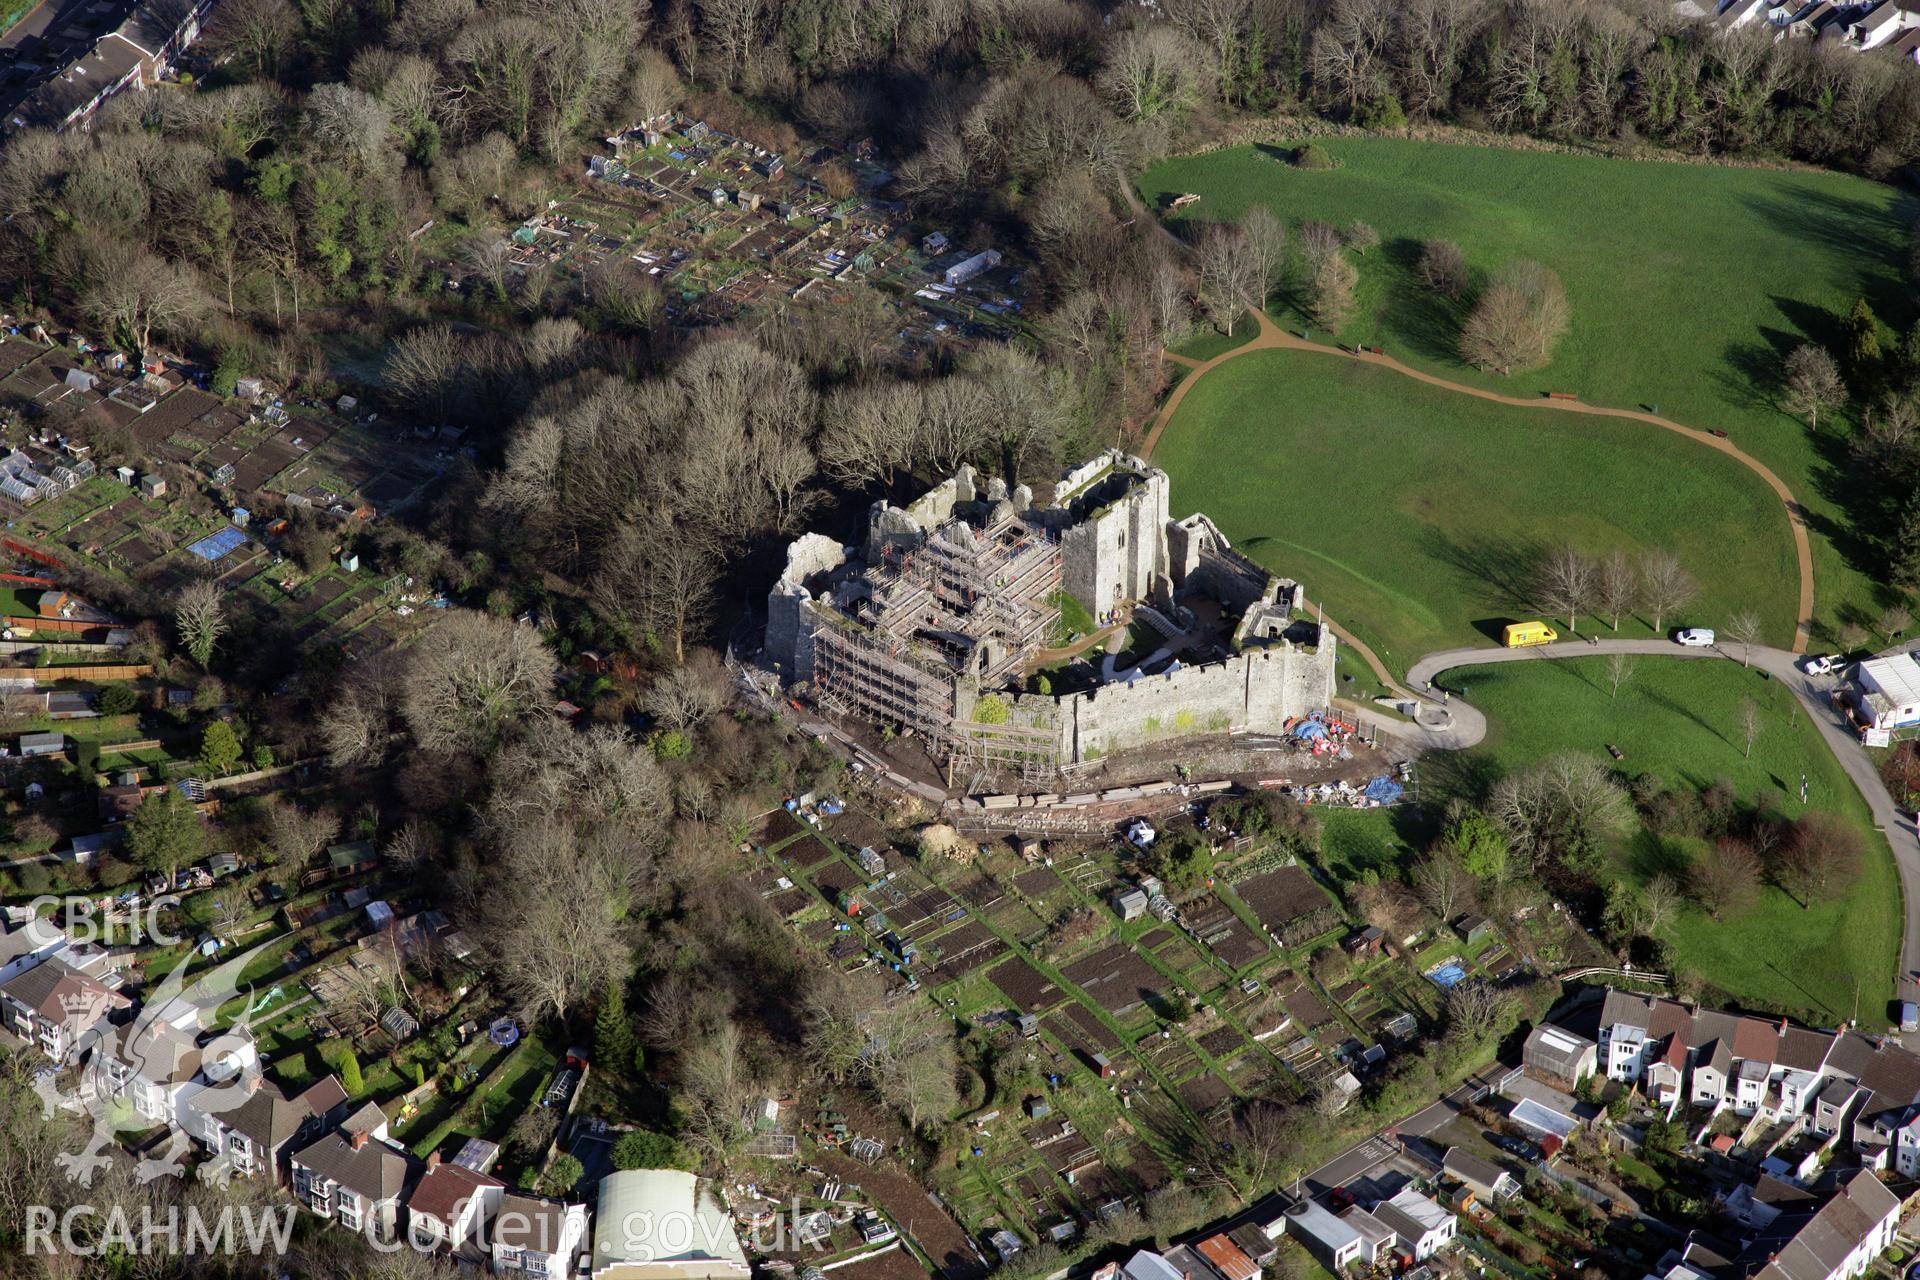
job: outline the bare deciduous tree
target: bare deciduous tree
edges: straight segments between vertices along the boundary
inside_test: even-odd
[[[197,579],[183,588],[175,601],[174,620],[177,633],[188,652],[203,669],[207,669],[219,640],[229,630],[225,619],[223,595],[219,586],[210,579]]]
[[[1824,348],[1805,343],[1789,354],[1785,369],[1786,375],[1784,388],[1788,404],[1795,412],[1808,419],[1810,428],[1817,432],[1820,413],[1835,409],[1845,402],[1847,391],[1834,358]]]
[[[1811,810],[1794,823],[1789,837],[1775,853],[1772,868],[1774,879],[1805,908],[1810,908],[1814,901],[1842,890],[1857,878],[1863,861],[1863,845],[1859,832],[1843,819],[1831,814]]]
[[[298,869],[336,837],[339,830],[339,817],[331,808],[320,806],[310,810],[304,809],[290,801],[276,798],[267,811],[265,850],[276,863]]]
[[[639,634],[654,633],[669,645],[676,664],[685,662],[687,635],[705,625],[714,600],[714,579],[719,563],[718,551],[702,539],[698,530],[680,527],[656,513],[644,514],[622,526],[590,588],[596,607],[606,616],[625,623]]]
[[[393,661],[386,655],[374,655],[357,664],[340,684],[333,702],[328,707],[320,723],[321,739],[331,764],[337,769],[373,764],[384,758],[393,734],[392,720],[397,708],[398,675]]]
[[[1466,291],[1471,278],[1463,255],[1457,244],[1442,239],[1425,242],[1415,271],[1422,284],[1437,295],[1450,301],[1459,299]]]
[[[1764,716],[1759,704],[1751,698],[1743,698],[1736,711],[1736,722],[1743,741],[1743,753],[1746,758],[1751,758],[1752,747],[1764,728]]]
[[[1331,330],[1338,330],[1350,318],[1356,303],[1358,272],[1342,253],[1336,252],[1322,259],[1311,280],[1309,305],[1316,323]]]
[[[728,700],[730,683],[724,667],[710,651],[701,650],[688,662],[660,676],[648,690],[642,702],[644,709],[662,726],[683,732],[690,731],[724,707]]]
[[[392,154],[391,139],[394,120],[392,109],[379,97],[346,84],[326,83],[314,87],[305,102],[303,124],[305,134],[322,147],[364,170],[379,169]]]
[[[1309,49],[1313,84],[1321,95],[1342,102],[1349,111],[1390,92],[1389,50],[1393,29],[1393,7],[1382,0],[1334,0],[1320,24],[1314,29]]]
[[[1213,224],[1205,228],[1194,246],[1199,268],[1199,289],[1202,306],[1215,326],[1230,337],[1241,314],[1263,304],[1266,278],[1263,260],[1253,249],[1246,234],[1239,228],[1223,224]]]
[[[1570,631],[1577,631],[1577,619],[1595,595],[1598,575],[1594,564],[1570,545],[1562,545],[1542,558],[1537,568],[1532,593],[1540,607],[1565,616]]]
[[[216,888],[211,895],[211,908],[208,920],[211,931],[219,938],[231,940],[239,933],[240,927],[252,913],[252,907],[246,883],[235,876],[227,880]]]
[[[1723,836],[1695,859],[1690,871],[1690,887],[1697,902],[1716,920],[1743,912],[1757,900],[1761,871],[1758,859],[1743,841]]]
[[[206,311],[208,298],[189,270],[137,247],[99,238],[88,246],[84,276],[78,290],[85,308],[97,321],[115,327],[138,352],[148,351],[155,331],[165,333]]]
[[[434,325],[413,329],[394,342],[381,373],[383,388],[417,417],[430,424],[446,423],[464,371],[463,344],[450,325]]]
[[[1610,629],[1617,631],[1622,616],[1632,611],[1639,601],[1639,580],[1625,552],[1616,548],[1595,565],[1594,594],[1594,608],[1609,617]]]
[[[1505,375],[1547,363],[1554,345],[1569,325],[1569,311],[1564,288],[1556,275],[1540,265],[1522,260],[1507,264],[1486,287],[1461,330],[1460,345],[1462,357],[1472,365]]]
[[[536,816],[516,825],[497,849],[499,874],[482,900],[481,940],[495,962],[490,974],[525,1012],[561,1017],[631,973],[632,955],[621,925],[633,893],[637,860],[630,840],[616,830],[597,830],[583,836],[569,820]]]
[[[1645,931],[1648,937],[1662,937],[1673,923],[1682,904],[1682,895],[1678,884],[1667,874],[1657,874],[1649,880],[1642,894],[1642,908]]]
[[[1413,869],[1412,882],[1419,901],[1444,922],[1451,922],[1471,900],[1475,882],[1455,853],[1446,849],[1437,849],[1420,860]]]
[[[1262,303],[1278,287],[1284,273],[1287,237],[1284,225],[1265,204],[1255,204],[1242,215],[1240,225],[1251,253],[1258,264],[1258,274],[1262,284],[1261,295]]]
[[[1449,1034],[1471,1041],[1478,1041],[1502,1027],[1511,1014],[1513,1007],[1510,993],[1488,981],[1472,979],[1458,983],[1447,991],[1445,1009]]]
[[[1095,79],[1096,86],[1122,117],[1136,124],[1183,115],[1197,101],[1204,72],[1204,55],[1182,32],[1166,24],[1127,28],[1109,39],[1103,54],[1103,64]]]
[[[1657,548],[1643,553],[1639,560],[1638,573],[1640,604],[1648,611],[1653,629],[1660,631],[1669,615],[1690,603],[1697,595],[1697,585],[1672,553]]]
[[[557,664],[536,630],[519,623],[469,610],[450,611],[410,652],[401,687],[400,710],[420,747],[433,752],[485,752],[510,724],[549,707]]]
[[[1598,838],[1628,829],[1634,821],[1633,802],[1602,761],[1575,753],[1560,753],[1517,770],[1496,782],[1489,795],[1488,812],[1506,830],[1513,851],[1537,863],[1544,857],[1584,851]]]
[[[1741,646],[1743,667],[1750,667],[1750,652],[1753,645],[1758,642],[1761,630],[1761,621],[1757,613],[1750,609],[1742,609],[1730,618],[1724,628],[1729,638]]]
[[[1606,671],[1609,684],[1610,700],[1616,700],[1620,687],[1631,679],[1636,665],[1632,655],[1622,652],[1614,652],[1608,656]]]
[[[232,4],[222,4],[209,27],[209,44],[214,50],[228,54],[255,75],[270,81],[276,76],[283,58],[300,32],[300,18],[293,5],[286,0],[238,0]]]
[[[1329,223],[1317,220],[1307,220],[1300,225],[1296,239],[1305,273],[1309,279],[1317,274],[1327,259],[1340,253],[1342,248],[1341,238],[1337,229]]]

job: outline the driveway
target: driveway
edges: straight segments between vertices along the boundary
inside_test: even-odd
[[[1920,837],[1916,836],[1915,817],[1896,806],[1853,728],[1830,704],[1829,696],[1836,683],[1831,677],[1809,677],[1798,669],[1794,652],[1754,645],[1749,654],[1751,665],[1770,674],[1798,697],[1842,767],[1866,801],[1876,826],[1886,835],[1893,852],[1903,891],[1905,924],[1898,982],[1902,998],[1911,998],[1918,988],[1913,980],[1920,967]],[[1438,697],[1445,682],[1437,680],[1444,672],[1464,666],[1596,656],[1620,653],[1686,660],[1740,660],[1740,647],[1686,648],[1661,639],[1601,640],[1596,643],[1564,642],[1518,649],[1463,648],[1432,653],[1419,659],[1410,669],[1408,683],[1428,702]],[[1463,697],[1448,697],[1445,706],[1452,713],[1454,734],[1462,746],[1473,746],[1485,736],[1486,718]],[[1435,681],[1434,694],[1426,693],[1427,682]]]

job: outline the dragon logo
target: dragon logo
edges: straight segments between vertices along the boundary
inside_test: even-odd
[[[56,1156],[69,1180],[86,1187],[110,1162],[118,1137],[166,1125],[170,1133],[164,1145],[139,1160],[135,1178],[143,1184],[163,1176],[181,1177],[189,1145],[182,1124],[208,1125],[207,1133],[217,1142],[222,1132],[214,1118],[243,1105],[261,1068],[251,1033],[255,1015],[265,1003],[250,996],[229,1023],[207,1039],[204,1030],[215,1025],[219,1009],[240,995],[240,974],[263,947],[256,946],[201,974],[189,984],[184,961],[161,980],[127,1027],[108,1025],[96,994],[61,998],[69,1049],[63,1066],[80,1065],[77,1083],[70,1092],[58,1086],[59,1068],[43,1068],[34,1084],[48,1118],[58,1110],[90,1116],[93,1128],[82,1148]],[[212,1181],[232,1175],[225,1161],[202,1166],[202,1176]]]

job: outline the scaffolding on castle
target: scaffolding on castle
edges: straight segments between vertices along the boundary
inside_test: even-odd
[[[816,697],[832,710],[914,731],[937,750],[973,766],[1016,769],[1033,778],[1060,771],[1057,742],[1051,730],[956,721],[961,683],[988,690],[1005,684],[1033,650],[1043,647],[1058,616],[1057,596],[1063,577],[1058,538],[1002,511],[977,528],[957,520],[945,523],[916,546],[889,546],[865,576],[866,594],[853,601],[847,614],[830,611],[830,624],[815,631],[813,662]]]
[[[931,672],[909,643],[905,647],[886,633],[838,625],[821,628],[814,636],[814,678],[816,698],[831,710],[908,729],[938,743],[948,738],[954,715],[954,687],[951,675]]]

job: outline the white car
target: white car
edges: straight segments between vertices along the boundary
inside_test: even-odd
[[[1674,637],[1675,643],[1685,647],[1712,647],[1716,641],[1715,631],[1704,628],[1688,628],[1677,631]]]
[[[1824,676],[1837,671],[1845,665],[1845,658],[1840,654],[1817,655],[1809,655],[1801,661],[1801,668],[1804,673],[1815,676]]]

